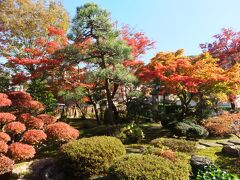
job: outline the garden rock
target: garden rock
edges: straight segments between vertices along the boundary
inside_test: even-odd
[[[235,139],[233,140],[232,140],[227,141],[236,145],[240,145],[240,140]]]
[[[234,144],[228,141],[223,141],[225,142],[215,142],[222,145],[226,145],[233,146]]]
[[[191,165],[193,174],[197,174],[197,173],[199,169],[203,169],[205,165],[206,166],[213,164],[213,162],[210,158],[203,156],[198,156],[194,155],[191,157],[190,164]]]
[[[227,146],[223,146],[222,151],[224,153],[228,155],[236,157],[240,157],[240,147],[225,145]]]
[[[218,144],[214,142],[199,142],[200,145],[203,145],[209,147],[220,147],[223,145],[219,144]]]
[[[19,179],[23,178],[27,175],[31,173],[31,166],[33,162],[34,161],[29,161],[31,162],[25,162],[17,164],[15,164],[13,169],[10,175],[10,179]]]

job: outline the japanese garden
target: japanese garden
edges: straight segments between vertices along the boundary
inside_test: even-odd
[[[202,51],[198,54],[189,55],[180,47],[171,52],[156,48],[157,42],[146,33],[130,24],[121,24],[111,16],[111,12],[99,4],[91,2],[79,3],[72,18],[61,2],[54,0],[49,1],[39,0],[0,0],[0,179],[61,180],[101,179],[118,180],[240,180],[240,73],[240,31],[223,26],[208,42],[197,42]],[[153,49],[157,49],[154,55],[146,60],[142,58]]]

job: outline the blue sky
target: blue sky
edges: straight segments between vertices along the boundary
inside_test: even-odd
[[[199,45],[201,43],[212,41],[212,36],[220,32],[223,27],[232,27],[235,31],[240,31],[240,0],[93,0],[89,1],[85,0],[63,0],[63,5],[69,13],[71,17],[75,16],[77,6],[80,6],[87,2],[95,2],[101,7],[107,9],[111,14],[113,21],[118,21],[118,25],[128,24],[135,28],[135,30],[145,32],[149,38],[157,42],[156,48],[144,56],[145,63],[159,51],[173,51],[183,47],[187,55],[195,55],[201,52]]]

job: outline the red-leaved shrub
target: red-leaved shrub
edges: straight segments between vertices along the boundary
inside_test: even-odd
[[[8,106],[12,105],[12,103],[10,99],[4,98],[0,98],[0,107],[3,106]]]
[[[11,138],[7,133],[1,132],[0,133],[0,140],[7,142],[8,142],[12,139]]]
[[[47,125],[55,123],[57,120],[57,118],[53,116],[46,114],[41,114],[36,117],[42,119],[45,125]]]
[[[228,113],[224,113],[224,114],[217,116],[209,118],[203,121],[203,125],[212,135],[219,136],[226,136],[232,133],[236,133],[236,134],[240,133],[240,113],[231,113],[233,114]]]
[[[33,158],[36,152],[33,146],[26,144],[25,144],[18,142],[16,142],[12,144],[9,147],[9,151],[11,155],[12,159],[18,161],[25,160]]]
[[[14,114],[8,113],[0,113],[0,124],[5,124],[16,120],[16,116],[12,115]]]
[[[9,158],[5,156],[0,156],[0,175],[7,173],[12,171],[14,163],[14,161]]]
[[[8,98],[12,100],[13,104],[14,105],[18,105],[16,104],[20,101],[28,101],[32,100],[32,99],[31,95],[25,92],[19,91],[13,91],[8,93]]]
[[[40,119],[32,116],[29,120],[30,121],[25,122],[25,125],[30,129],[42,129],[44,125],[44,124],[43,120]]]
[[[24,114],[20,114],[18,117],[18,121],[20,121],[20,122],[24,123],[28,122],[31,118],[31,114],[29,113],[23,113]]]
[[[164,150],[155,152],[155,155],[161,156],[172,161],[175,161],[176,160],[176,156],[175,152],[171,151],[173,150],[167,149],[169,150]]]
[[[46,140],[47,136],[44,132],[45,131],[39,130],[30,130],[26,131],[23,135],[23,141],[30,144],[35,145],[33,144],[38,144],[43,141]]]
[[[3,154],[7,153],[8,149],[8,145],[6,144],[7,143],[1,140],[0,141],[0,153],[5,153]]]
[[[48,137],[55,141],[62,142],[67,142],[78,138],[79,137],[79,133],[76,129],[65,123],[61,122],[58,122],[47,126],[46,132]]]
[[[8,98],[8,96],[6,94],[2,93],[0,93],[0,99],[3,98]]]
[[[4,126],[4,131],[11,134],[19,134],[23,133],[26,129],[26,127],[23,123],[19,122],[11,122],[7,124]]]

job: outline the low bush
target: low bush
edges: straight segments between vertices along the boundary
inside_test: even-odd
[[[8,113],[0,113],[0,124],[5,124],[16,120],[16,116],[12,115],[14,114]]]
[[[2,140],[6,142],[8,142],[12,139],[11,138],[7,133],[1,132],[0,133],[0,140]]]
[[[234,175],[221,170],[221,169],[215,166],[216,165],[212,165],[210,166],[205,166],[203,170],[199,170],[197,176],[196,175],[196,180],[210,179],[214,179],[229,180],[238,180],[238,177]]]
[[[14,134],[14,135],[23,133],[26,129],[26,126],[20,122],[16,122],[18,121],[14,122],[11,122],[5,125],[4,127],[4,131],[10,134]]]
[[[195,152],[196,148],[196,142],[192,141],[190,141],[183,139],[166,138],[159,138],[152,140],[150,143],[156,147],[162,148],[166,147],[174,151],[186,152],[191,153]]]
[[[182,136],[193,139],[207,137],[209,133],[208,132],[204,127],[191,122],[180,122],[176,123],[174,128],[173,129],[176,134],[176,135],[181,136]]]
[[[89,177],[89,176],[102,174],[106,173],[112,162],[118,157],[122,156],[126,154],[125,147],[119,139],[113,137],[103,136],[97,136],[89,138],[83,138],[79,140],[73,141],[66,144],[61,147],[61,152],[62,156],[65,161],[63,162],[69,162],[70,167],[68,168],[77,176]]]
[[[0,156],[0,175],[7,173],[12,171],[14,163],[14,161],[9,158],[5,156]]]
[[[119,159],[117,159],[109,169],[109,177],[110,179],[121,180],[142,180],[149,179],[158,180],[175,179],[188,180],[190,175],[190,173],[189,164],[188,164],[184,162],[179,163],[177,160],[177,162],[173,162],[167,159],[153,155],[128,155],[130,156],[123,157]]]
[[[13,160],[18,161],[25,160],[33,158],[36,152],[33,146],[30,145],[17,142],[12,144],[9,147],[9,151],[11,156]]]
[[[224,113],[221,115],[209,118],[203,121],[203,126],[209,131],[211,135],[218,136],[226,136],[232,133],[240,133],[240,113],[234,113],[232,114],[228,113]]]
[[[26,131],[23,135],[23,137],[22,137],[24,142],[34,145],[34,144],[38,144],[43,141],[46,140],[47,136],[44,132],[45,131],[39,130],[30,130]]]
[[[8,147],[7,143],[1,140],[0,141],[0,153],[7,153],[8,149]]]
[[[79,136],[79,131],[67,124],[62,122],[58,122],[53,124],[48,125],[46,129],[46,133],[49,139],[53,141],[54,142],[66,142],[77,139]]]

